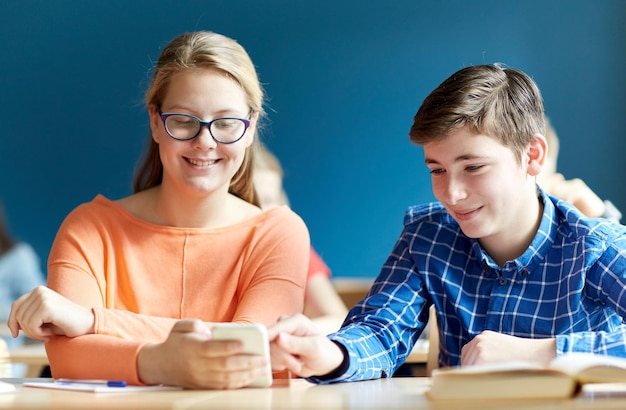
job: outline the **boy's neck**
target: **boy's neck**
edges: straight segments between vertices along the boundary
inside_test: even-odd
[[[529,212],[525,213],[526,218],[520,218],[514,225],[510,225],[507,230],[488,238],[480,238],[479,242],[492,259],[501,267],[507,262],[518,258],[525,253],[532,242],[540,226],[543,215],[544,205],[541,197],[537,197],[529,206]]]

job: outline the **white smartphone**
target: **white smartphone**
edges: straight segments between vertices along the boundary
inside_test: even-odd
[[[271,386],[273,381],[269,353],[269,343],[266,329],[263,325],[257,324],[223,323],[215,325],[211,330],[212,339],[217,340],[238,340],[244,343],[244,352],[248,354],[261,355],[267,358],[268,364],[266,370],[265,375],[256,379],[247,386],[252,387],[267,387]]]

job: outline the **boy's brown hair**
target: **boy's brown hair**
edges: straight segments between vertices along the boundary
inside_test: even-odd
[[[470,66],[462,69],[453,74],[428,95],[417,112],[409,134],[411,141],[419,145],[444,139],[450,132],[466,126],[474,133],[487,135],[497,139],[504,145],[511,148],[517,158],[521,159],[522,152],[532,139],[534,134],[544,134],[544,109],[541,94],[535,82],[527,75],[520,71],[495,64]]]

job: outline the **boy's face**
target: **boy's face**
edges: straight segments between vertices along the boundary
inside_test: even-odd
[[[528,154],[524,154],[520,163],[511,149],[503,145],[494,138],[484,135],[478,135],[463,128],[454,131],[441,141],[428,143],[423,146],[426,164],[430,168],[433,192],[435,196],[459,224],[465,235],[486,240],[492,239],[492,244],[496,244],[503,240],[509,243],[522,232],[529,233],[529,223],[534,224],[537,218],[537,198],[534,178],[528,172]]]

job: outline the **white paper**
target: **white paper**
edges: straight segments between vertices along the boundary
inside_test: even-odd
[[[13,384],[5,382],[0,381],[0,393],[8,393],[15,392],[16,390],[15,386]]]
[[[22,385],[24,387],[29,387],[54,389],[101,393],[124,393],[150,391],[177,390],[181,390],[181,387],[173,386],[156,385],[154,386],[136,386],[114,387],[110,387],[105,384],[82,383],[78,382],[27,382]]]

